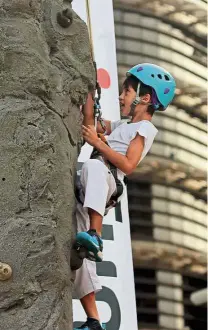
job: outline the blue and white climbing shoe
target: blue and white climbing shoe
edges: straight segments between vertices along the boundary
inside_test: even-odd
[[[103,248],[103,242],[101,238],[97,233],[95,229],[94,231],[93,229],[86,232],[82,232],[78,233],[76,237],[76,241],[75,245],[77,249],[84,247],[86,250],[87,251],[86,256],[87,259],[98,262],[102,262],[103,258],[103,252],[102,254]]]
[[[103,324],[102,323],[102,327],[98,320],[92,318],[88,318],[86,322],[80,327],[78,328],[73,329],[76,330],[80,330],[78,329],[87,330],[106,330],[106,326]]]

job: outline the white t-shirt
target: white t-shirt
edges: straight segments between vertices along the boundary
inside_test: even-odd
[[[144,137],[144,148],[139,164],[146,155],[150,149],[156,135],[158,131],[155,127],[151,122],[147,120],[143,120],[135,123],[128,123],[120,120],[118,121],[111,121],[111,130],[112,132],[107,138],[108,143],[111,148],[117,152],[122,153],[120,154],[126,155],[126,153],[131,141],[135,138],[137,134]],[[124,173],[118,169],[118,175],[120,179],[123,179]]]

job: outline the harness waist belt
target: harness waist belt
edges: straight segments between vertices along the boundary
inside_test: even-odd
[[[116,186],[116,191],[111,197],[106,206],[105,212],[105,216],[107,214],[110,209],[115,207],[117,206],[119,197],[123,194],[124,188],[122,183],[121,180],[118,179],[117,169],[115,165],[114,165],[110,162],[106,160],[105,159],[105,163],[106,165],[109,169],[113,176],[115,180]],[[84,199],[84,195],[78,175],[76,181],[76,185],[75,194],[77,199],[79,203],[83,204]],[[94,148],[90,158],[93,159],[98,159],[99,161],[99,157],[102,157],[103,158],[101,153],[97,150]],[[127,183],[124,177],[124,181],[125,185]]]

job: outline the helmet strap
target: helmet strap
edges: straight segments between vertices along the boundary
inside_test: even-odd
[[[131,103],[130,111],[128,116],[131,117],[133,117],[136,106],[139,104],[151,105],[153,103],[146,103],[142,101],[140,95],[139,97],[141,84],[139,83],[137,88],[136,97],[132,104]]]
[[[141,103],[141,99],[139,95],[140,93],[140,89],[141,85],[142,84],[138,83],[137,91],[136,93],[136,97],[132,104],[131,105],[129,115],[131,117],[133,117],[136,106],[140,103]]]

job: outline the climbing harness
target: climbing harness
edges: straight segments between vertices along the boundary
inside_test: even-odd
[[[117,167],[108,160],[104,159],[101,153],[95,148],[94,148],[90,158],[93,159],[97,159],[101,161],[103,161],[110,171],[114,178],[116,185],[116,191],[111,197],[108,203],[106,204],[105,215],[107,214],[109,210],[117,205],[119,198],[123,193],[124,189],[124,187],[121,181],[121,180],[118,179]],[[109,146],[107,142],[107,141],[103,135],[101,135],[101,139],[105,144]]]
[[[105,214],[107,214],[109,210],[117,205],[119,197],[122,195],[123,191],[123,186],[122,182],[118,179],[117,170],[116,166],[111,163],[110,161],[106,160],[104,160],[105,164],[109,169],[113,176],[115,180],[116,186],[116,194],[112,195],[109,201],[106,206]],[[95,124],[95,128],[97,125],[97,121],[99,121],[101,126],[103,130],[103,134],[98,133],[98,137],[106,144],[108,145],[107,141],[104,135],[106,132],[106,126],[102,116],[100,101],[101,97],[101,88],[98,81],[97,81],[96,85],[97,97],[94,98],[94,108]],[[102,154],[95,148],[94,147],[90,158],[93,159],[97,159],[101,161],[103,160]]]
[[[119,197],[123,194],[124,189],[124,185],[122,184],[121,180],[118,179],[117,167],[107,160],[104,159],[102,155],[98,150],[94,148],[90,158],[92,159],[96,159],[102,162],[106,165],[113,176],[116,184],[116,189],[115,193],[111,196],[109,201],[107,202],[105,210],[105,216],[109,211],[110,209],[116,207],[119,201]],[[78,202],[83,205],[84,201],[84,194],[80,180],[80,176],[78,174],[76,178],[75,191],[75,195]],[[107,143],[106,139],[104,142],[104,137],[102,134],[102,141],[107,144]],[[126,181],[124,181],[124,184],[126,184]]]
[[[123,186],[122,182],[118,179],[117,170],[116,166],[115,166],[110,162],[108,160],[104,160],[101,153],[95,148],[94,147],[92,153],[90,157],[92,159],[97,159],[101,161],[104,161],[105,164],[109,169],[113,176],[115,180],[116,186],[116,193],[112,195],[109,201],[106,206],[105,212],[105,216],[107,214],[109,210],[117,205],[119,197],[122,195],[124,189]],[[96,87],[97,95],[94,99],[94,110],[95,124],[95,128],[97,125],[97,121],[99,121],[102,128],[104,134],[99,133],[97,134],[100,139],[105,143],[108,145],[107,141],[104,135],[106,132],[106,126],[102,116],[100,101],[101,97],[101,88],[97,80]],[[77,176],[75,193],[76,195],[77,200],[82,204],[83,204],[84,198],[84,194],[83,194],[81,185],[79,181],[79,176]],[[96,63],[95,66],[96,68]]]
[[[116,190],[115,194],[113,194],[107,204],[106,203],[105,215],[107,214],[109,210],[117,205],[119,198],[123,193],[124,188],[122,183],[118,178],[117,169],[118,168],[109,161],[103,158],[102,154],[95,148],[94,147],[90,157],[92,159],[97,159],[105,163],[105,164],[108,168],[112,174],[115,180],[116,186]],[[106,127],[104,121],[101,116],[102,114],[100,109],[101,109],[100,103],[101,93],[101,89],[99,85],[98,93],[98,97],[94,99],[94,110],[95,118],[100,121],[102,127],[104,131],[106,131]],[[80,181],[80,179],[79,175],[77,175],[75,189],[75,194],[77,199],[79,203],[83,204],[84,200],[84,195]],[[106,144],[108,145],[106,138],[105,138],[104,134],[97,133],[98,137]]]
[[[90,13],[89,0],[86,0],[88,27],[89,36],[91,48],[91,54],[96,74],[96,86],[95,90],[96,94],[93,99],[94,103],[94,109],[95,127],[97,127],[97,123],[99,122],[103,130],[103,134],[98,133],[98,137],[105,143],[108,145],[107,141],[104,136],[106,132],[106,126],[103,118],[102,117],[101,107],[100,103],[101,97],[101,88],[97,78],[97,67],[95,59],[93,42],[92,35],[92,29],[91,18]],[[124,189],[122,182],[118,178],[117,172],[117,168],[113,164],[107,160],[104,160],[105,165],[108,167],[114,178],[116,183],[116,192],[110,199],[106,206],[105,214],[107,214],[111,207],[115,207],[117,203],[119,198],[122,194]],[[79,175],[77,175],[76,184],[75,194],[78,201],[82,204],[84,200],[84,196],[81,185],[79,179]],[[97,159],[102,161],[103,159],[102,155],[94,148],[91,155],[90,159]]]

